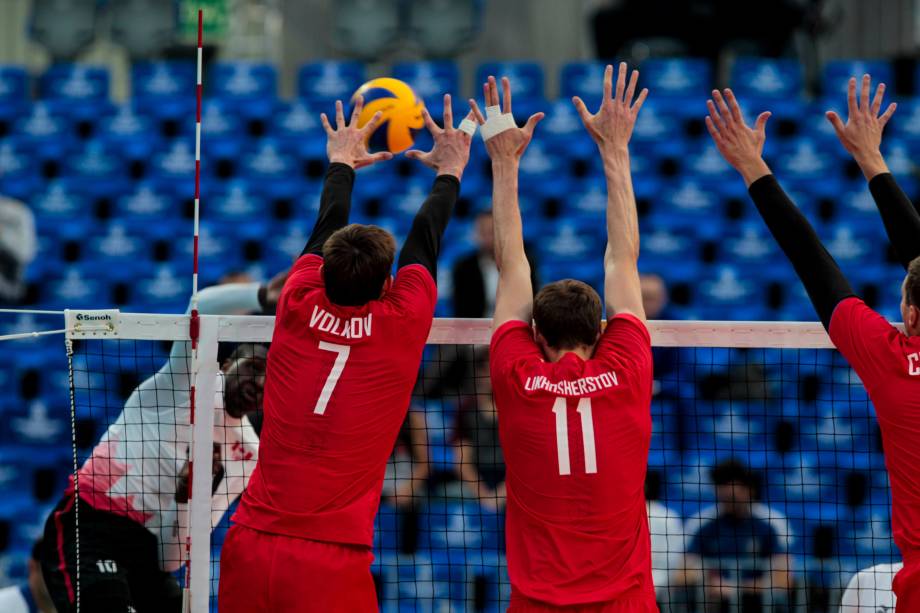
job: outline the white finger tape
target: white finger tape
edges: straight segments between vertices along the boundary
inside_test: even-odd
[[[487,119],[486,123],[482,125],[481,133],[484,142],[503,132],[517,127],[512,114],[508,113]]]
[[[486,106],[486,118],[491,119],[499,117],[502,115],[500,106],[497,105],[493,106]]]
[[[475,135],[478,125],[476,122],[468,118],[463,119],[458,128],[459,130],[464,132],[471,136],[471,137]]]

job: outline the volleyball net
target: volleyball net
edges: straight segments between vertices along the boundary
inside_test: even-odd
[[[817,323],[650,322],[656,366],[652,440],[647,477],[653,572],[661,611],[836,611],[843,589],[856,570],[900,559],[891,539],[889,490],[877,423],[864,388]],[[95,504],[123,505],[157,517],[161,561],[190,591],[190,611],[216,610],[220,550],[238,494],[254,464],[245,442],[260,432],[260,415],[233,421],[222,411],[220,365],[233,352],[271,343],[272,317],[201,316],[197,363],[181,342],[170,356],[171,343],[189,339],[189,316],[128,314],[108,311],[67,313],[75,452],[80,466],[76,485],[87,495],[115,483],[117,495]],[[375,533],[373,571],[382,611],[504,611],[511,595],[504,552],[504,467],[488,373],[489,320],[435,320],[406,419],[388,464]],[[142,444],[145,460],[136,479],[120,479],[117,444]],[[122,441],[100,441],[108,427],[122,419]],[[195,420],[187,409],[188,386],[197,381]],[[189,493],[186,464],[197,467]]]

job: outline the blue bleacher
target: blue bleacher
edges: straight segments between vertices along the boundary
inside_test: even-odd
[[[313,103],[318,107],[328,111],[336,100],[341,100],[346,103],[365,79],[365,67],[360,62],[328,61],[307,63],[301,67],[298,74],[298,95],[303,98]]]
[[[893,80],[894,74],[891,64],[885,61],[838,60],[827,62],[824,67],[822,77],[822,90],[825,96],[838,96],[845,101],[849,77],[857,77],[857,93],[861,86],[861,82],[863,74],[870,74],[875,85],[884,82],[889,86],[889,91],[893,89]]]
[[[804,82],[804,77],[801,63],[792,59],[769,59],[745,57],[740,57],[733,63],[731,73],[731,82],[733,91],[739,96],[761,99],[774,99],[783,100],[799,97],[802,93]]]

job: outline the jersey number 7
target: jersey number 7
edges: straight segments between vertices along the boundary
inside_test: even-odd
[[[319,349],[336,353],[336,359],[318,398],[313,413],[323,415],[333,392],[342,373],[350,353],[350,346],[328,343],[324,341],[319,341]]]
[[[571,475],[568,430],[567,398],[557,396],[552,409],[555,415],[555,420],[559,475]],[[585,471],[588,475],[597,473],[597,467],[595,441],[591,402],[591,398],[580,398],[576,410],[580,414],[583,439],[585,466]]]

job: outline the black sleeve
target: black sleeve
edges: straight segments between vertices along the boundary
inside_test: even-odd
[[[906,270],[910,262],[920,255],[920,214],[889,172],[875,176],[869,183],[869,187],[880,213],[890,241],[900,262]]]
[[[354,184],[355,172],[349,165],[340,163],[332,163],[327,170],[325,177],[319,213],[313,231],[301,255],[311,254],[322,255],[323,246],[326,241],[334,232],[348,224],[350,212],[352,188]]]
[[[435,281],[437,280],[437,261],[440,249],[440,244],[459,194],[460,183],[458,179],[450,175],[441,175],[436,178],[432,189],[415,218],[399,257],[398,268],[413,264],[419,264],[428,269]]]
[[[763,219],[777,242],[792,264],[803,284],[825,328],[829,329],[832,314],[838,303],[854,294],[848,281],[833,258],[826,249],[810,224],[783,190],[772,173],[756,181],[749,187],[749,192]]]

